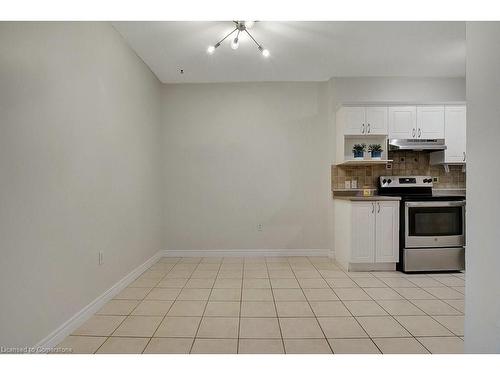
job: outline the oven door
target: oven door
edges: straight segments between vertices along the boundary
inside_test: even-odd
[[[464,246],[465,240],[465,201],[425,201],[421,202],[405,202],[405,248],[446,247],[459,247]]]

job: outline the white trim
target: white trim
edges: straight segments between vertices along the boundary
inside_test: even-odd
[[[137,267],[89,304],[39,342],[38,342],[35,347],[52,348],[57,345],[101,308],[106,303],[126,287],[140,275],[158,261],[163,255],[163,251],[159,251],[139,266]]]
[[[169,257],[256,257],[289,256],[328,256],[333,258],[333,252],[329,249],[229,249],[225,250],[219,249],[221,250],[165,250],[162,252],[162,256]]]

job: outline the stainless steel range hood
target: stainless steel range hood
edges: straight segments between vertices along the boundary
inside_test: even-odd
[[[431,151],[444,150],[447,148],[444,139],[389,139],[389,150],[402,150],[425,151]]]

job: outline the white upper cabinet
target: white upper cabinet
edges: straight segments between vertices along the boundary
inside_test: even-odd
[[[366,127],[366,131],[368,135],[388,135],[388,111],[387,107],[365,107]]]
[[[466,161],[466,106],[447,106],[445,112],[445,135],[447,148],[445,151],[445,162],[450,163],[458,163]]]
[[[394,139],[410,139],[416,137],[416,106],[399,106],[395,107],[388,107],[388,116],[389,138]]]
[[[424,139],[441,139],[445,137],[445,119],[444,106],[417,106],[417,125],[416,136],[413,138]]]
[[[387,119],[387,107],[345,107],[341,108],[344,126],[344,135],[386,135],[388,130]]]
[[[445,142],[447,147],[446,150],[431,153],[430,160],[431,164],[466,164],[466,106],[462,105],[453,106],[446,106],[444,111],[445,115],[444,134]]]

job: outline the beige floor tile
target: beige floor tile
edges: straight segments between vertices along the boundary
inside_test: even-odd
[[[380,349],[384,354],[420,354],[429,353],[424,346],[421,345],[415,338],[405,337],[398,338],[375,338],[373,339],[375,343]]]
[[[427,288],[423,288],[423,289],[439,299],[464,299],[464,295],[457,291],[449,287],[425,287]]]
[[[242,279],[240,278],[218,278],[215,283],[214,288],[223,288],[240,289],[242,286]]]
[[[279,324],[277,318],[241,318],[240,325],[240,331],[239,338],[281,338],[281,334]]]
[[[325,338],[318,323],[316,318],[279,318],[279,321],[282,333],[283,338]]]
[[[193,338],[159,338],[153,337],[144,351],[144,353],[153,354],[187,354],[189,353],[194,340]]]
[[[128,316],[123,322],[116,330],[113,334],[113,336],[148,337],[152,337],[154,333],[162,321],[162,317],[150,316]]]
[[[457,337],[419,337],[417,338],[432,354],[464,354],[464,341]]]
[[[269,278],[273,279],[280,278],[288,278],[295,279],[295,276],[291,269],[270,269],[268,270]]]
[[[207,301],[175,301],[174,303],[168,312],[166,316],[197,316],[201,317],[203,315]]]
[[[328,317],[324,318],[318,318],[319,322],[324,333],[327,338],[361,338],[367,336],[361,327],[354,318],[350,317]]]
[[[229,301],[209,301],[206,308],[204,315],[206,316],[223,317],[238,317],[240,312],[240,302],[238,301],[233,302]]]
[[[209,300],[218,301],[240,301],[242,293],[241,289],[216,289],[214,288],[209,298]]]
[[[243,354],[283,354],[284,352],[283,341],[280,339],[240,339],[238,353]]]
[[[272,288],[277,289],[286,288],[291,289],[300,288],[300,287],[296,279],[279,278],[277,279],[270,279],[271,284]]]
[[[435,297],[427,292],[423,289],[419,288],[394,288],[394,290],[405,298],[411,300],[426,300],[435,299]]]
[[[214,285],[215,279],[213,278],[193,278],[189,279],[185,286],[185,288],[190,289],[208,288],[210,289]]]
[[[374,278],[357,278],[356,277],[355,282],[359,287],[366,288],[385,288],[389,287],[385,283],[378,279]],[[391,278],[391,280],[400,280],[400,278]]]
[[[218,270],[196,270],[191,274],[191,278],[195,278],[200,279],[200,278],[207,279],[214,279],[216,278],[218,274]]]
[[[463,336],[464,334],[464,316],[433,316],[437,321],[443,325],[457,336]]]
[[[177,300],[182,301],[182,300],[187,301],[198,301],[202,300],[204,301],[208,300],[211,292],[211,289],[204,289],[194,288],[192,289],[183,289],[180,293],[177,298]]]
[[[167,271],[149,270],[144,272],[140,277],[143,279],[150,278],[148,279],[153,279],[155,278],[160,279],[164,277],[167,273]]]
[[[104,305],[96,314],[99,315],[129,315],[134,308],[139,304],[140,300],[111,300]]]
[[[241,317],[276,317],[277,315],[274,302],[250,301],[241,301]]]
[[[267,278],[269,277],[267,269],[257,270],[251,269],[247,269],[245,268],[243,275],[244,278]]]
[[[326,339],[284,339],[285,350],[287,354],[332,354],[330,347]]]
[[[96,353],[109,354],[140,354],[144,349],[149,342],[149,338],[135,337],[136,338],[126,337],[109,337],[103,345],[99,349]]]
[[[129,283],[128,287],[149,288],[154,287],[159,283],[160,279],[156,278],[138,278],[130,284]]]
[[[319,270],[319,273],[326,279],[327,279],[348,278],[347,274],[344,272],[340,270],[332,270],[328,269],[326,270]]]
[[[399,287],[400,288],[408,288],[417,287],[417,285],[416,285],[409,280],[405,278],[401,278],[397,277],[395,278],[380,278],[379,280],[383,281],[387,286],[395,288]]]
[[[274,300],[277,301],[306,301],[306,298],[304,294],[301,289],[273,289]]]
[[[314,269],[298,269],[293,271],[296,278],[316,278],[316,279],[321,277],[321,275],[318,271],[313,268]]]
[[[243,276],[243,271],[241,270],[226,270],[222,271],[219,271],[219,272],[217,276],[218,279],[224,279],[228,278],[235,279],[241,279]]]
[[[277,313],[279,317],[310,317],[314,316],[314,315],[310,307],[308,302],[298,301],[277,301],[276,304]]]
[[[198,328],[202,317],[171,317],[167,316],[162,322],[153,336],[158,337],[195,337]]]
[[[389,316],[390,317],[361,317],[357,318],[362,327],[363,327],[370,337],[406,337],[410,336],[409,332],[400,325],[394,318]]]
[[[411,302],[428,314],[431,315],[461,315],[461,312],[455,309],[448,304],[440,300],[435,299],[433,300],[414,300]]]
[[[136,288],[128,287],[124,289],[119,293],[119,294],[114,297],[114,299],[123,299],[140,300],[142,299],[150,292],[151,288]]]
[[[67,336],[62,342],[57,345],[57,348],[66,348],[70,349],[69,354],[92,354],[103,344],[107,337],[83,336]]]
[[[173,301],[148,300],[144,300],[135,308],[131,314],[132,315],[158,316],[164,316],[169,310],[173,303]]]
[[[269,288],[271,287],[269,279],[262,279],[250,278],[247,278],[243,279],[243,288],[257,289],[260,288]]]
[[[301,288],[306,288],[304,289],[311,288],[328,288],[329,286],[327,282],[322,278],[303,278],[298,280]]]
[[[164,280],[169,279],[175,279],[190,278],[193,272],[193,270],[172,270],[166,275]]]
[[[180,259],[179,263],[182,264],[197,264],[201,262],[202,258],[200,257],[184,257]]]
[[[171,301],[175,300],[178,296],[181,290],[182,289],[166,288],[153,288],[150,293],[146,296],[145,300],[167,300]]]
[[[333,289],[335,293],[340,299],[341,300],[370,300],[372,299],[363,289],[359,288],[333,288]]]
[[[426,277],[408,277],[406,278],[414,284],[420,287],[442,287],[443,285],[438,281],[430,277],[424,276]]]
[[[450,305],[454,308],[459,311],[463,314],[465,311],[465,301],[463,300],[444,300],[442,301]]]
[[[252,289],[248,288],[242,290],[242,300],[245,301],[273,301],[273,295],[270,289]]]
[[[95,315],[81,325],[78,329],[73,332],[74,335],[104,336],[108,336],[125,320],[126,316],[113,316]]]
[[[378,304],[382,306],[389,314],[394,315],[425,315],[425,313],[410,302],[406,300],[390,300],[386,301],[378,301]]]
[[[358,284],[355,283],[352,279],[348,278],[336,278],[332,279],[328,279],[326,280],[330,287],[335,288],[359,288]]]
[[[434,276],[433,278],[443,284],[450,287],[464,287],[465,285],[465,280],[458,278],[454,276]]]
[[[352,314],[354,316],[383,316],[388,314],[377,302],[373,301],[344,301],[346,306]]]
[[[161,280],[157,286],[157,287],[164,288],[170,288],[179,289],[184,287],[189,279],[187,278],[175,279],[171,278],[173,279],[165,279]]]
[[[203,317],[196,337],[205,338],[237,338],[238,334],[239,318],[227,317]]]
[[[351,316],[351,314],[347,308],[346,308],[342,302],[338,301],[314,301],[310,302],[310,304],[314,314],[318,317],[341,316]]]
[[[191,352],[193,354],[237,354],[238,339],[209,339],[197,338],[194,343]]]
[[[317,289],[319,288],[306,288],[308,289],[303,289],[303,291],[308,301],[338,301],[339,299],[335,293],[329,288]]]
[[[428,316],[396,316],[395,319],[402,325],[414,336],[452,336],[453,334],[447,329],[432,318]]]
[[[394,300],[403,299],[403,297],[390,288],[364,288],[364,291],[371,297],[376,300]]]
[[[367,338],[353,338],[349,339],[330,339],[328,340],[332,349],[335,354],[379,354],[380,352],[376,346],[371,339]]]

